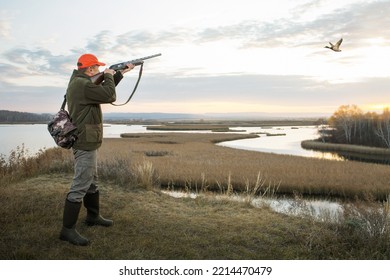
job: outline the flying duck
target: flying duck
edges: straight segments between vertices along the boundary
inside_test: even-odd
[[[328,48],[336,52],[341,52],[341,50],[339,48],[343,40],[342,38],[335,44],[331,44],[333,43],[329,42],[330,46],[325,46],[325,48]]]

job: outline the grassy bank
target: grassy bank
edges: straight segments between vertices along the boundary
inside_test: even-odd
[[[345,144],[325,143],[318,140],[308,140],[300,142],[303,149],[307,149],[324,152],[330,152],[334,153],[343,158],[348,159],[353,159],[361,161],[386,164],[389,165],[390,163],[390,149],[386,148],[371,147],[358,145]]]
[[[72,178],[72,156],[70,151],[61,149],[50,149],[30,159],[24,159],[20,150],[10,161],[2,160],[0,166],[0,225],[0,259],[390,259],[389,203],[375,203],[378,194],[388,193],[389,171],[388,166],[360,163],[345,162],[337,163],[329,161],[242,151],[216,146],[215,142],[244,136],[223,134],[178,134],[133,134],[123,139],[105,139],[99,154],[99,172],[101,180],[102,212],[106,217],[114,219],[113,228],[90,228],[83,225],[82,220],[86,213],[84,207],[80,215],[79,231],[93,241],[90,246],[80,248],[59,240],[58,236],[61,225],[64,199]],[[288,192],[297,194],[303,190],[321,194],[338,193],[347,198],[355,198],[355,204],[345,204],[344,213],[339,222],[326,221],[320,222],[306,215],[297,217],[275,213],[268,207],[254,208],[250,204],[215,198],[213,190],[227,194],[241,190],[251,195],[264,193],[270,187],[280,194]],[[195,199],[170,197],[160,191],[160,184],[168,184],[171,189],[182,188],[204,194]],[[259,171],[262,187],[256,189]],[[367,201],[361,203],[359,196]]]
[[[185,125],[181,124],[173,124],[169,125],[165,124],[166,125],[152,126],[147,126],[147,130],[162,131],[202,131],[223,132],[227,132],[231,131],[229,127],[230,126],[222,125],[193,125],[189,124]]]
[[[387,157],[385,158],[390,158],[390,149],[386,148],[369,147],[365,146],[346,144],[323,143],[323,142],[316,140],[307,140],[301,142],[301,146],[306,149],[310,149],[324,151],[348,152],[353,153],[369,155]]]

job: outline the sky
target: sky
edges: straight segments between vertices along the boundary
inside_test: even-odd
[[[384,108],[390,106],[390,78],[389,74],[390,44],[390,1],[332,0],[275,0],[271,1],[249,0],[234,1],[230,0],[165,0],[65,1],[43,0],[0,0],[0,110],[9,110],[40,113],[55,113],[59,109],[71,74],[80,55],[91,52],[108,65],[158,53],[163,55],[146,61],[141,82],[131,102],[121,107],[103,105],[104,113],[116,112],[147,113],[155,112],[203,114],[210,113],[267,113],[281,116],[298,115],[330,115],[342,105],[356,105],[364,111],[382,112]],[[117,87],[117,102],[124,102],[132,90],[138,76],[138,67],[129,72]],[[334,52],[324,47],[339,40],[343,38],[340,52]]]

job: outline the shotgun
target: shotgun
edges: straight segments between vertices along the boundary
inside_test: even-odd
[[[123,62],[116,64],[110,66],[109,69],[112,69],[116,71],[123,70],[127,68],[126,64],[132,64],[136,66],[140,65],[144,63],[144,60],[150,59],[159,56],[161,56],[161,53],[157,54],[152,55],[132,60],[125,62]],[[98,85],[103,82],[104,78],[104,72],[101,72],[91,77],[91,81],[95,84]]]

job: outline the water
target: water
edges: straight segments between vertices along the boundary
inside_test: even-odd
[[[252,200],[252,205],[256,207],[260,207],[264,205],[270,207],[273,211],[289,215],[302,216],[307,215],[323,221],[336,221],[340,218],[343,213],[343,207],[341,203],[323,200],[299,199],[301,200],[289,199],[256,198]]]
[[[55,142],[51,137],[47,129],[47,125],[39,124],[34,124],[32,125],[0,125],[0,154],[8,156],[11,150],[15,150],[18,146],[20,147],[24,146],[28,151],[28,155],[33,155],[37,153],[40,149],[50,148],[55,146]]]
[[[0,125],[0,154],[8,156],[10,152],[18,147],[22,147],[23,144],[30,156],[36,154],[39,150],[53,147],[57,147],[53,139],[48,132],[46,124],[24,124],[22,125]],[[119,138],[121,133],[142,133],[147,132],[146,127],[139,125],[134,125],[130,126],[124,125],[104,125],[104,138]]]
[[[246,139],[231,141],[220,143],[217,145],[228,147],[262,152],[266,152],[280,154],[284,154],[308,157],[325,158],[335,160],[344,160],[334,153],[320,152],[310,150],[306,150],[301,147],[301,142],[304,140],[310,140],[319,138],[317,127],[315,126],[305,126],[301,127],[295,126],[293,127],[274,127],[270,128],[250,127],[235,127],[231,129],[243,130],[247,133],[258,134],[259,138]],[[267,136],[267,133],[275,136]]]
[[[115,125],[105,124],[103,130],[103,134],[104,138],[120,138],[120,134],[125,133],[144,133],[148,132],[148,131],[145,126],[141,125]]]
[[[341,203],[323,200],[297,199],[287,199],[279,198],[277,199],[260,197],[256,197],[251,199],[250,203],[255,207],[260,208],[264,206],[269,207],[276,212],[296,216],[310,216],[320,221],[338,221],[343,213],[343,207]],[[166,194],[176,198],[181,198],[188,197],[194,199],[199,196],[199,194],[176,191],[162,191]],[[227,196],[225,195],[215,195],[214,199],[226,199],[241,202],[245,202],[247,198],[242,195]]]
[[[322,158],[335,159],[339,159],[334,154],[317,152],[303,149],[300,144],[302,140],[314,139],[318,137],[317,132],[317,127],[313,126],[308,126],[304,127],[275,127],[271,128],[251,127],[233,127],[230,129],[244,131],[238,133],[261,133],[259,138],[238,140],[219,143],[218,145],[235,148],[264,152]],[[0,125],[0,154],[7,155],[18,146],[24,145],[28,151],[28,155],[35,155],[39,150],[56,146],[54,141],[48,132],[46,124],[35,124],[33,125]],[[165,131],[148,131],[144,125],[135,125],[105,124],[103,130],[105,138],[119,138],[121,133],[168,133]],[[263,133],[278,134],[286,134],[283,136],[267,136]],[[213,133],[209,131],[195,131],[198,133]],[[186,131],[182,133],[193,132],[191,131]]]

